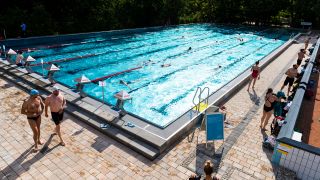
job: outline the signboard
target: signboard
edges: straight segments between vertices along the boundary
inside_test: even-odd
[[[206,133],[207,141],[212,140],[223,140],[224,138],[224,115],[221,113],[214,113],[210,114],[207,114],[206,117]]]
[[[277,151],[283,154],[286,155],[291,152],[293,147],[289,145],[283,143],[279,143],[277,149],[279,150]]]

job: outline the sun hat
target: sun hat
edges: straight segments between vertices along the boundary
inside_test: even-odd
[[[35,95],[39,95],[39,91],[35,89],[32,89],[30,92],[31,97],[32,96]]]
[[[53,91],[57,91],[61,89],[57,86],[53,86]]]

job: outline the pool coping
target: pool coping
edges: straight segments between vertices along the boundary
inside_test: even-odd
[[[187,112],[164,129],[155,126],[128,114],[121,118],[110,122],[104,118],[106,110],[111,107],[89,97],[81,99],[80,98],[79,94],[75,93],[65,86],[61,84],[59,84],[68,102],[67,112],[102,132],[128,146],[148,158],[152,160],[180,139],[194,127],[198,116],[194,113],[190,119],[190,111]],[[49,85],[49,81],[38,74],[32,73],[28,74],[25,69],[18,68],[14,65],[10,65],[7,61],[0,61],[0,69],[12,77],[5,77],[5,78],[9,79],[27,90],[34,88],[40,89],[45,98],[50,93],[52,89]],[[224,102],[234,94],[240,88],[245,84],[246,84],[250,75],[250,67],[248,69],[214,93],[209,96],[209,104],[217,106]],[[261,69],[265,67],[288,48],[301,33],[299,33],[292,39],[283,44],[260,61]],[[100,129],[100,123],[110,123],[111,126],[107,129]],[[131,122],[137,126],[132,128],[124,125],[128,122]],[[25,87],[27,83],[30,87],[29,88]],[[5,76],[6,74],[1,75]]]

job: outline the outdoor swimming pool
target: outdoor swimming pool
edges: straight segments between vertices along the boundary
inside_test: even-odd
[[[35,63],[56,61],[61,70],[53,75],[57,81],[74,89],[76,84],[74,79],[85,75],[91,80],[127,70],[135,69],[105,79],[107,86],[105,90],[105,102],[115,106],[116,100],[113,95],[122,90],[128,91],[133,98],[124,105],[127,111],[138,116],[151,123],[161,127],[165,127],[190,109],[193,105],[192,100],[197,87],[209,87],[211,94],[222,87],[254,64],[257,60],[261,59],[283,44],[289,39],[290,33],[282,29],[255,29],[244,27],[221,26],[205,24],[193,24],[164,28],[154,31],[101,37],[89,38],[49,47],[38,47],[34,52],[25,53],[37,59]],[[93,82],[85,86],[85,92],[90,96],[102,101],[102,88]],[[35,72],[42,74],[43,70],[41,65],[31,67]],[[127,82],[128,86],[120,84],[120,80]],[[169,68],[160,66],[165,64],[170,64]],[[49,65],[45,64],[44,69]]]

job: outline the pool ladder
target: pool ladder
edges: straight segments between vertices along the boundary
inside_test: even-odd
[[[205,119],[206,109],[203,116],[199,116],[200,111],[201,103],[203,103],[207,105],[209,104],[209,99],[210,91],[209,87],[204,87],[203,89],[200,87],[198,87],[194,96],[193,99],[194,108],[191,109],[190,112],[191,113],[193,113],[194,109],[196,112],[196,115],[198,119],[197,118],[196,123],[193,127],[192,130],[192,134],[190,135],[188,135],[188,142],[192,142],[194,137],[195,131],[197,129],[198,129],[197,142],[198,144],[198,136],[200,132],[201,128],[203,125]],[[207,95],[205,99],[202,99],[202,96],[205,91],[207,92]],[[190,120],[191,119],[193,118],[193,115],[191,114]],[[198,102],[196,101],[196,97],[198,97]]]
[[[208,100],[210,91],[208,87],[204,87],[203,89],[200,87],[198,87],[195,94],[193,98],[193,104],[195,105],[195,109],[197,112],[197,116],[200,112],[201,102],[204,101],[203,103],[208,104]],[[202,95],[205,91],[206,89],[207,91],[207,95],[205,99],[202,99]],[[196,102],[196,98],[198,94],[198,102]]]

